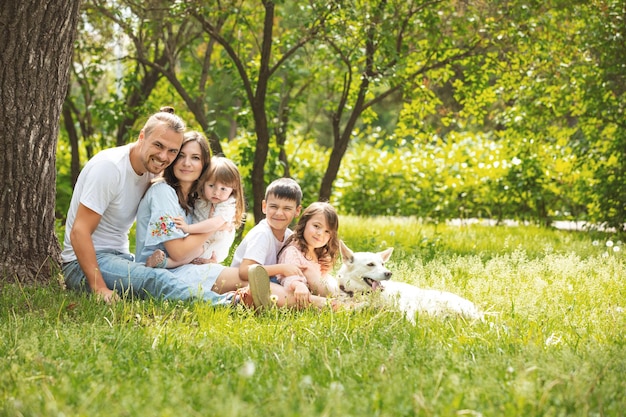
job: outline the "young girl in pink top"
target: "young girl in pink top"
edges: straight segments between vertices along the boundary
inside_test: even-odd
[[[324,202],[315,202],[306,208],[302,214],[292,234],[288,239],[278,257],[279,263],[303,266],[304,277],[296,275],[292,276],[278,276],[279,283],[284,286],[288,293],[294,295],[297,306],[305,307],[311,304],[321,309],[329,303],[328,297],[338,296],[339,292],[336,280],[330,274],[338,255],[340,246],[338,235],[339,222],[337,213],[332,205]],[[335,299],[331,303],[334,309],[338,306]]]

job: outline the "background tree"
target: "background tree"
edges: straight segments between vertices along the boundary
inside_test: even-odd
[[[94,89],[94,109],[112,116],[93,124],[97,127],[135,117],[126,102],[143,111],[169,101],[182,111],[192,129],[195,123],[208,134],[215,152],[223,151],[238,163],[258,222],[265,184],[279,176],[292,175],[305,187],[307,198],[330,199],[344,212],[414,215],[440,220],[461,215],[526,219],[548,224],[555,218],[586,219],[620,225],[625,205],[619,196],[623,176],[620,114],[623,92],[621,77],[623,30],[621,4],[615,0],[526,2],[521,0],[472,2],[445,0],[431,2],[384,0],[365,2],[346,0],[300,2],[196,1],[179,2],[123,0],[87,0],[91,29],[122,28],[127,40],[121,75],[108,79],[109,86],[127,83],[115,96],[105,88]],[[158,75],[152,90],[143,88],[147,73]],[[380,191],[387,186],[396,194]],[[100,131],[110,136],[111,128]]]
[[[582,96],[579,105],[581,122],[577,136],[576,153],[593,166],[593,190],[589,187],[589,195],[592,201],[589,205],[590,216],[595,222],[602,223],[622,231],[626,231],[626,37],[626,8],[623,1],[611,0],[595,0],[590,2],[582,2],[574,10],[581,24],[581,36],[576,43],[586,52],[571,70],[581,82]]]
[[[326,19],[335,9],[333,4],[326,4],[316,10],[313,3],[306,7],[292,7],[287,9],[294,13],[288,15],[277,13],[277,5],[272,1],[263,1],[261,6],[253,6],[236,3],[220,3],[218,7],[200,2],[190,12],[201,24],[204,31],[221,46],[232,63],[242,85],[242,93],[250,109],[256,140],[251,175],[254,219],[258,223],[263,217],[261,202],[264,197],[266,183],[264,174],[274,123],[281,123],[277,113],[268,110],[268,98],[274,94],[280,95],[279,91],[271,89],[273,80],[280,80],[279,72],[289,60],[298,54],[303,47],[314,38]],[[293,41],[286,42],[286,37]]]
[[[0,101],[2,105],[0,116],[0,146],[3,151],[3,162],[0,167],[0,215],[4,220],[0,226],[0,276],[3,280],[29,283],[47,281],[58,266],[60,247],[55,231],[55,158],[60,116],[67,89],[72,50],[79,14],[80,0],[26,0],[18,2],[3,0],[0,4],[0,35],[3,45],[0,55]]]
[[[212,67],[213,46],[215,41],[209,39],[205,40],[200,26],[196,21],[185,16],[183,4],[174,5],[169,1],[156,0],[145,2],[130,0],[111,1],[93,0],[89,3],[89,9],[116,25],[130,42],[124,52],[126,65],[133,69],[126,73],[128,92],[125,96],[129,109],[138,109],[145,103],[161,78],[165,78],[171,88],[183,101],[188,111],[193,115],[201,130],[207,134],[214,154],[222,153],[219,137],[213,129],[215,106],[211,101],[216,95],[208,97],[213,78],[216,74]],[[129,128],[133,123],[125,123]],[[118,138],[123,139],[119,133]]]
[[[430,88],[444,84],[454,75],[453,66],[464,64],[468,72],[472,71],[468,58],[485,52],[490,45],[489,40],[491,29],[488,24],[492,11],[484,6],[470,8],[466,3],[380,0],[371,2],[347,2],[329,20],[320,43],[324,45],[325,59],[318,59],[329,69],[317,71],[322,85],[329,93],[323,104],[331,129],[332,149],[327,167],[319,190],[319,200],[329,200],[342,160],[350,143],[359,133],[359,125],[370,124],[378,117],[374,107],[383,101],[401,95],[408,103],[422,98],[409,92],[422,87],[425,78],[435,81]]]

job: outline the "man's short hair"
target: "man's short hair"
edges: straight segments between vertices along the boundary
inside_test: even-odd
[[[161,108],[158,112],[154,114],[148,119],[143,128],[144,134],[146,137],[150,137],[154,129],[161,124],[166,126],[169,129],[177,133],[184,133],[186,129],[186,123],[177,115],[176,115],[173,108],[168,106],[166,106]]]

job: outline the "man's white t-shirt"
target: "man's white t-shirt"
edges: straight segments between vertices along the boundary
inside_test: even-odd
[[[123,253],[129,253],[129,242],[128,233],[135,219],[139,203],[145,192],[150,185],[154,175],[150,173],[139,175],[134,171],[130,162],[130,150],[133,144],[104,150],[93,157],[82,170],[75,186],[65,226],[64,249],[61,255],[63,263],[76,260],[76,256],[70,241],[70,234],[77,212],[80,203],[102,216],[99,224],[92,235],[95,250],[114,250]]]

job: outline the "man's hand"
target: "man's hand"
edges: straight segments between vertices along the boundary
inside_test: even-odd
[[[107,304],[113,304],[121,300],[118,294],[114,291],[107,288],[96,289],[95,294],[97,300],[101,300],[105,302]]]

